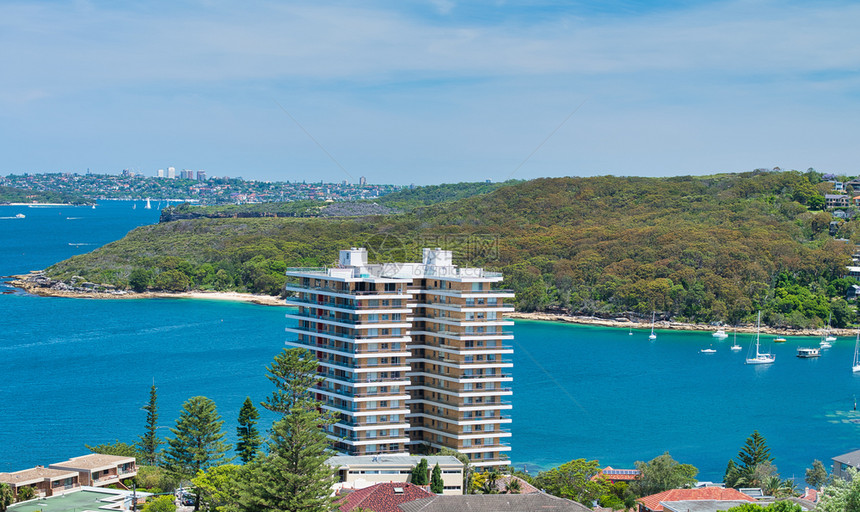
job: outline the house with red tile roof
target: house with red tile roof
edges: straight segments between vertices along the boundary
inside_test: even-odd
[[[616,469],[609,466],[599,471],[591,480],[597,480],[601,478],[611,483],[622,482],[628,482],[639,479],[641,475],[640,471],[636,469]]]
[[[711,487],[702,487],[704,488],[682,489],[673,489],[640,498],[637,501],[639,504],[638,512],[663,512],[664,508],[661,502],[695,501],[699,500],[718,501],[740,501],[755,502],[755,499],[741,492],[731,488]]]
[[[350,492],[343,497],[338,503],[341,512],[350,512],[358,508],[370,510],[377,512],[402,512],[398,505],[412,501],[437,496],[419,486],[409,483],[401,482],[391,483],[381,483]]]

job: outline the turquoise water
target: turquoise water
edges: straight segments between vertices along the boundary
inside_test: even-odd
[[[817,344],[818,339],[794,339],[772,347],[778,359],[773,366],[744,366],[750,335],[737,338],[744,350],[736,354],[728,350],[732,339],[714,342],[709,333],[660,332],[656,342],[649,342],[644,328],[630,337],[626,330],[525,321],[517,321],[515,331],[512,461],[533,471],[578,458],[598,459],[603,464],[625,467],[668,451],[677,459],[699,467],[701,479],[717,480],[749,434],[757,428],[767,439],[783,477],[801,477],[815,457],[829,466],[831,457],[860,447],[860,415],[853,411],[855,394],[860,394],[860,377],[850,372],[854,340],[841,339],[819,359],[801,360],[794,357],[797,346]],[[159,389],[160,425],[172,426],[184,400],[197,394],[215,399],[231,441],[235,439],[236,415],[246,395],[260,402],[272,388],[263,369],[283,346],[285,321],[283,308],[203,300],[98,300],[43,298],[17,293],[0,295],[0,472],[63,460],[85,453],[84,444],[134,440],[142,432],[149,387],[154,379]],[[0,207],[0,218],[24,212],[26,220],[0,219],[0,275],[40,268],[118,238],[133,227],[157,221],[158,212],[122,202],[106,202],[94,209]],[[716,354],[698,353],[713,344]],[[265,414],[261,425],[272,420]]]

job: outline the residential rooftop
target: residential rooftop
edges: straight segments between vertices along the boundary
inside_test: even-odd
[[[19,485],[43,481],[46,478],[53,478],[51,479],[61,478],[78,477],[77,472],[64,469],[56,469],[46,468],[42,466],[36,466],[36,467],[9,473],[0,473],[0,482],[10,483]]]
[[[135,462],[135,457],[130,457],[100,454],[95,453],[72,458],[66,461],[51,464],[51,467],[59,467],[92,470],[107,469],[105,468],[114,467],[119,464]]]
[[[344,455],[332,456],[326,461],[328,465],[347,468],[351,465],[356,466],[376,465],[383,466],[413,466],[419,463],[422,458],[427,460],[430,470],[437,463],[441,465],[453,465],[462,466],[462,462],[454,456],[433,456],[411,455],[360,455],[354,456]]]

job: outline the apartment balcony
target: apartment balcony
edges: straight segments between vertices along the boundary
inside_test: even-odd
[[[491,305],[458,304],[441,302],[426,302],[424,303],[415,303],[413,307],[419,311],[423,308],[440,310],[454,312],[495,312],[499,313],[514,312],[515,308],[513,304],[509,303],[499,303]]]
[[[432,391],[462,398],[485,396],[507,396],[512,395],[513,390],[509,387],[497,387],[490,389],[465,389],[461,387],[457,388],[451,388],[435,385],[420,383],[414,383],[405,387],[407,391]]]
[[[379,310],[379,313],[399,313],[404,314],[408,313],[412,310],[405,305],[382,306],[359,305],[330,301],[320,302],[315,300],[294,297],[286,299],[287,305],[303,307],[315,307],[347,313],[364,314],[370,314],[375,310]]]
[[[355,334],[354,330],[363,329],[408,329],[413,325],[406,319],[391,319],[383,321],[378,321],[370,322],[366,320],[343,318],[322,317],[315,315],[300,313],[295,314],[289,313],[284,315],[288,319],[292,319],[300,321],[307,321],[316,324],[322,324],[339,327],[348,330],[346,334],[351,336]]]
[[[352,343],[389,343],[400,342],[405,343],[411,341],[410,331],[406,330],[399,335],[379,335],[371,336],[366,334],[357,336],[343,333],[336,333],[328,331],[322,331],[296,327],[286,327],[285,332],[298,335],[303,335],[343,342]]]
[[[416,404],[420,403],[425,406],[445,406],[456,409],[460,411],[471,410],[498,409],[511,409],[511,401],[503,400],[497,397],[490,399],[477,399],[469,400],[465,398],[458,399],[455,397],[453,398],[448,395],[442,395],[435,398],[431,398],[424,396],[414,396],[405,402],[408,404]]]
[[[336,343],[318,344],[306,344],[298,340],[289,340],[289,343],[296,344],[300,344],[310,350],[321,350],[329,353],[346,357],[366,358],[373,357],[378,355],[384,357],[407,357],[411,356],[411,352],[400,346],[387,348],[370,348],[366,345],[358,345],[352,346]],[[400,345],[400,341],[396,343],[389,343],[389,345]]]
[[[405,389],[383,392],[368,392],[370,393],[358,392],[354,393],[349,390],[354,388],[340,388],[336,389],[318,388],[313,388],[314,392],[330,397],[346,401],[350,401],[358,403],[366,401],[381,400],[408,400],[410,396]]]
[[[414,421],[418,418],[423,419],[425,424],[427,420],[443,421],[461,426],[472,425],[499,425],[512,423],[512,417],[508,414],[501,414],[500,411],[492,411],[494,416],[487,416],[475,417],[473,411],[463,412],[454,411],[449,409],[443,409],[444,414],[432,414],[421,409],[417,409],[406,415],[407,419]]]
[[[355,402],[347,400],[338,400],[329,397],[321,402],[322,407],[329,410],[354,416],[359,413],[366,415],[390,415],[394,414],[401,415],[405,415],[409,413],[408,405],[405,405],[406,400],[399,400],[398,405],[390,405],[391,400],[378,400],[374,402]],[[390,404],[382,407],[380,402],[387,402]]]
[[[343,382],[345,383],[360,384],[380,383],[401,385],[405,386],[410,384],[409,379],[403,376],[375,377],[370,377],[365,374],[361,374],[348,376],[334,372],[323,372],[319,374],[327,380]]]
[[[335,297],[347,299],[365,300],[370,299],[401,300],[407,300],[412,298],[412,294],[407,292],[405,293],[399,293],[396,291],[368,291],[346,290],[324,286],[314,286],[306,287],[287,284],[284,288],[288,291],[298,293],[312,293],[318,295],[323,295],[329,297]]]
[[[501,429],[489,431],[472,431],[466,432],[462,427],[452,426],[449,424],[444,427],[427,425],[414,425],[407,429],[409,432],[422,431],[446,436],[458,440],[471,439],[495,438],[499,439],[508,437],[512,437],[511,431],[507,429]]]
[[[379,421],[369,422],[364,420],[367,416],[359,416],[352,420],[346,419],[340,419],[332,426],[339,427],[349,430],[384,429],[393,429],[395,428],[404,430],[410,428],[410,424],[404,421],[402,417],[398,420],[386,421]]]
[[[444,366],[451,368],[466,369],[476,370],[477,369],[488,369],[509,368],[513,367],[513,363],[509,360],[505,359],[492,361],[468,361],[445,357],[441,359],[422,357],[417,357],[413,358],[407,358],[406,363],[412,365],[419,363],[434,364]]]

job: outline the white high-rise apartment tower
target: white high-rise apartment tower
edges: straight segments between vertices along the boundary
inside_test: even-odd
[[[320,374],[326,379],[314,392],[325,408],[339,414],[339,421],[328,429],[337,450],[354,455],[415,452],[450,447],[468,455],[474,466],[508,465],[506,438],[510,438],[507,397],[512,394],[509,356],[514,351],[503,342],[514,338],[512,332],[503,330],[514,323],[501,317],[514,308],[504,300],[515,297],[511,291],[492,288],[503,280],[501,274],[477,268],[461,268],[453,264],[451,250],[424,249],[421,263],[368,264],[364,247],[340,251],[338,267],[289,269],[287,291],[295,294],[286,303],[298,307],[298,313],[285,315],[299,324],[285,329],[290,335],[286,345],[311,350],[320,363]]]

